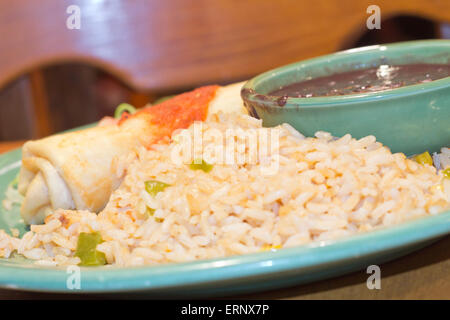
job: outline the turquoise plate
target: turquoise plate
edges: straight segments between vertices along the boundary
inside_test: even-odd
[[[53,267],[39,267],[24,258],[0,259],[0,287],[6,288],[45,292],[84,293],[118,293],[123,292],[150,297],[202,297],[221,296],[259,291],[295,285],[332,277],[358,270],[366,269],[369,265],[382,263],[396,258],[423,247],[450,232],[450,210],[437,215],[422,218],[393,227],[378,230],[334,241],[318,242],[294,248],[283,249],[273,252],[267,252],[192,262],[144,267],[122,268],[113,266],[84,268],[77,270]],[[20,149],[0,155],[0,202],[4,197],[4,192],[19,170],[21,155]],[[12,228],[18,228],[22,235],[28,228],[20,221],[19,207],[15,206],[10,212],[0,207],[0,228],[8,232]],[[75,289],[74,275],[79,276],[80,289]]]

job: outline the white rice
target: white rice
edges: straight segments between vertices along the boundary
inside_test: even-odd
[[[148,265],[219,257],[301,245],[313,241],[334,239],[396,224],[422,216],[435,214],[450,209],[450,179],[443,179],[443,173],[428,165],[421,165],[399,153],[393,154],[371,136],[357,140],[348,135],[336,140],[329,133],[318,132],[315,138],[306,138],[287,124],[274,128],[261,128],[261,122],[247,116],[235,115],[219,115],[202,124],[202,133],[206,135],[212,130],[223,132],[230,129],[271,131],[278,130],[279,142],[275,149],[255,160],[249,153],[249,148],[235,148],[233,156],[244,155],[245,162],[237,164],[221,164],[218,160],[210,172],[191,169],[187,163],[175,163],[172,158],[174,150],[184,143],[178,137],[169,145],[156,145],[152,150],[140,149],[128,158],[118,174],[126,174],[122,184],[112,195],[106,208],[99,214],[83,211],[58,210],[46,219],[45,225],[35,226],[20,239],[8,235],[0,229],[0,256],[9,257],[14,250],[44,266],[78,264],[80,259],[74,256],[79,232],[100,232],[103,242],[96,248],[105,254],[107,263],[123,266],[136,265]],[[157,180],[171,185],[152,198],[145,190],[146,180]],[[262,174],[261,167],[276,158],[280,163],[276,174]],[[153,216],[146,216],[147,207],[154,209]],[[440,156],[438,160],[441,166],[447,164]],[[211,146],[218,142],[211,141],[203,142]],[[234,140],[238,141],[243,137],[235,135]],[[187,132],[194,133],[192,125]]]
[[[441,152],[439,153],[434,153],[433,156],[433,163],[435,167],[439,170],[444,169],[448,167],[450,167],[450,148],[444,147],[445,148],[441,148]]]

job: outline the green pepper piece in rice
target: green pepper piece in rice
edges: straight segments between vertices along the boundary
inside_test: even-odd
[[[103,241],[99,232],[89,233],[85,233],[83,232],[79,234],[75,256],[79,257],[81,261],[79,265],[82,266],[97,266],[106,264],[106,259],[104,253],[96,250],[97,245]]]
[[[154,197],[158,193],[164,191],[164,189],[170,186],[169,184],[160,181],[154,180],[147,180],[149,181],[145,181],[145,189],[150,195]]]
[[[147,206],[146,209],[145,215],[145,219],[147,219],[153,216],[156,210]],[[164,220],[164,218],[160,218],[156,217],[154,218],[156,222],[162,223]]]
[[[115,119],[119,119],[121,118],[123,113],[126,112],[129,114],[133,114],[137,111],[135,107],[127,103],[121,103],[116,109],[114,113],[114,117]]]
[[[449,167],[444,170],[443,171],[444,178],[450,179],[450,167]]]
[[[19,176],[19,172],[15,177],[9,184],[8,186],[10,186],[15,189],[19,188],[18,187]]]
[[[211,171],[213,169],[213,165],[208,163],[202,159],[200,160],[194,160],[189,166],[191,170],[201,170],[207,173]]]
[[[414,159],[417,162],[423,165],[426,164],[433,166],[433,161],[431,156],[429,152],[427,151],[423,153],[415,156]]]
[[[146,205],[146,210],[145,214],[146,218],[148,218],[154,215],[154,214],[156,210],[147,206]]]

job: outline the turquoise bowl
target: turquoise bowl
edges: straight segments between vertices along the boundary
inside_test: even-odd
[[[409,155],[423,152],[427,150],[431,152],[438,151],[441,147],[450,145],[450,77],[434,81],[384,91],[331,97],[287,98],[283,107],[278,106],[280,97],[267,95],[272,91],[286,85],[308,79],[351,70],[367,68],[385,64],[397,65],[415,63],[450,64],[450,40],[425,40],[398,43],[386,45],[378,45],[352,49],[288,65],[263,73],[250,80],[244,85],[241,94],[245,104],[251,115],[263,120],[263,126],[273,126],[284,123],[288,123],[307,136],[313,136],[316,131],[326,131],[338,137],[349,133],[356,138],[373,135],[394,152],[402,152]]]

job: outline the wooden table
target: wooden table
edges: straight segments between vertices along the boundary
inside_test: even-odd
[[[273,299],[450,299],[450,235],[425,248],[401,258],[381,265],[381,290],[369,290],[365,284],[369,275],[364,270],[336,278],[299,286],[277,290],[231,297],[232,298]],[[49,294],[4,290],[0,289],[0,299],[100,299],[105,297],[100,295],[77,295]],[[0,142],[0,153],[19,147],[24,142]]]
[[[21,147],[25,141],[13,141],[9,142],[0,142],[0,154],[5,152],[10,151],[17,148]]]

